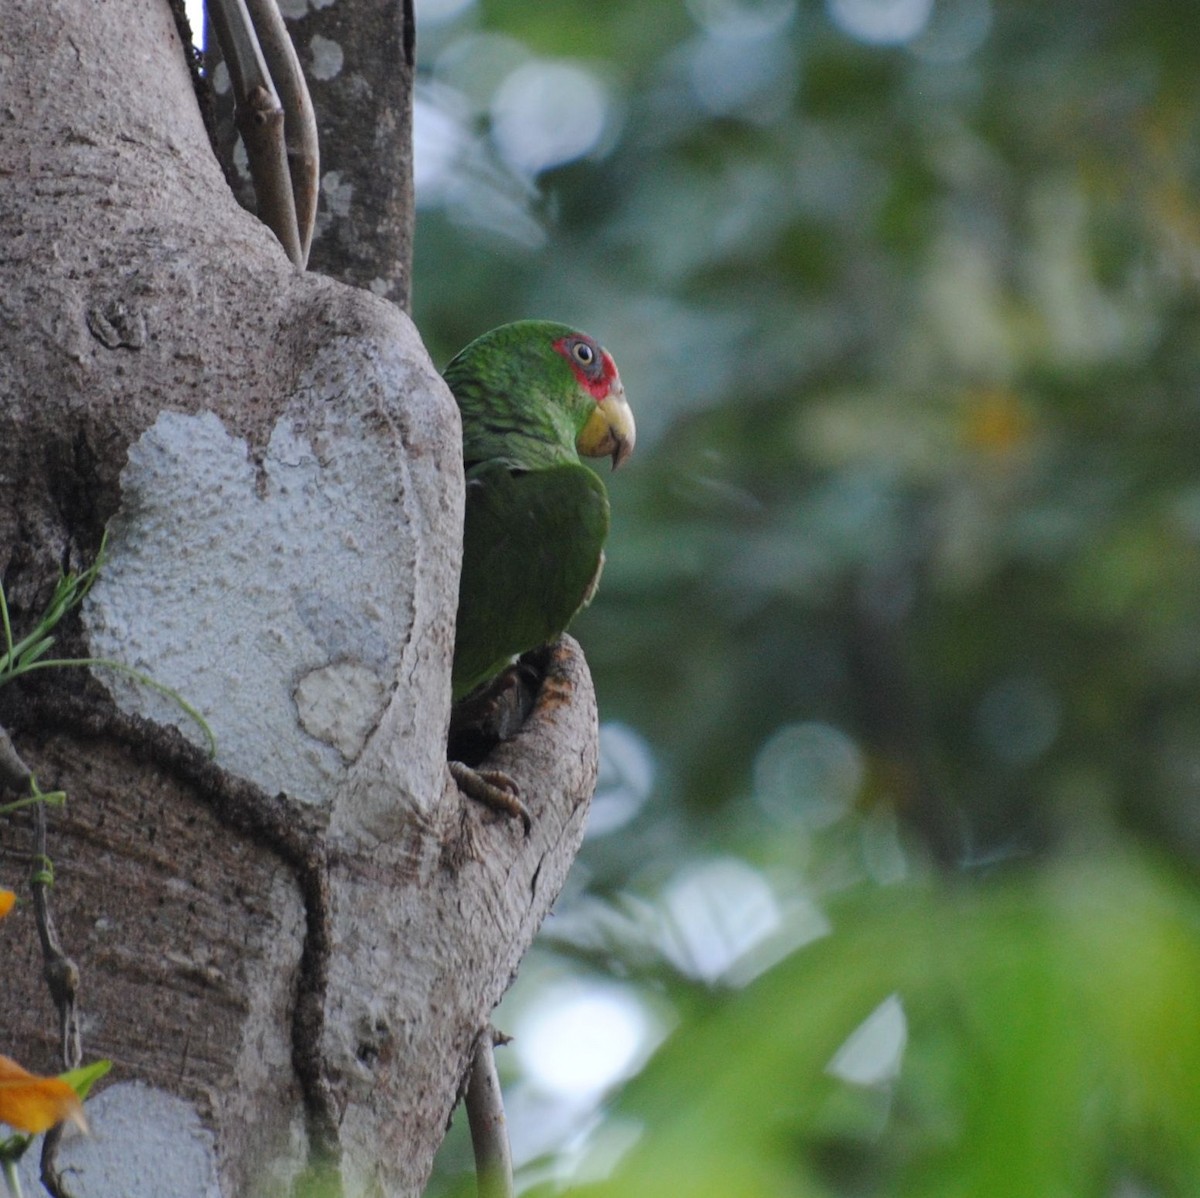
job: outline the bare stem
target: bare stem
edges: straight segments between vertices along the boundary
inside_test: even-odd
[[[3,1174],[9,1198],[24,1198],[17,1166],[16,1161],[6,1157],[0,1161],[0,1170]]]
[[[300,245],[301,265],[306,265],[315,224],[318,196],[319,154],[317,124],[311,98],[295,48],[275,0],[247,0],[247,6],[265,59],[284,111],[284,137],[294,202],[295,218]]]
[[[63,951],[54,922],[48,895],[53,884],[53,870],[47,851],[47,823],[45,803],[38,803],[33,807],[34,829],[34,868],[30,879],[37,927],[42,946],[45,978],[59,1014],[60,1026],[60,1048],[64,1069],[71,1070],[80,1067],[82,1057],[76,997],[80,979],[78,967]]]
[[[229,71],[235,97],[237,125],[247,151],[260,217],[275,233],[292,262],[302,268],[306,257],[302,252],[285,142],[285,114],[263,56],[245,0],[212,0],[210,15]]]
[[[7,731],[0,725],[0,790],[7,789],[20,793],[29,792],[31,783],[32,774],[17,752]]]
[[[471,1063],[465,1101],[475,1158],[479,1198],[513,1198],[515,1192],[511,1154],[502,1094],[494,1060],[495,1030],[489,1026],[478,1036]]]

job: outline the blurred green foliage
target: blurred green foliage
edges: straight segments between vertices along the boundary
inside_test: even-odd
[[[440,172],[419,183],[415,318],[440,362],[484,327],[526,315],[578,322],[614,350],[639,421],[639,452],[610,485],[615,520],[600,597],[575,625],[597,681],[602,717],[625,728],[609,745],[607,789],[637,814],[586,844],[559,916],[505,1007],[516,1015],[544,970],[616,978],[671,1011],[667,1041],[591,1134],[637,1122],[638,1139],[603,1194],[1200,1194],[1196,1011],[1200,990],[1196,865],[1200,857],[1200,303],[1200,8],[1164,2],[993,3],[989,0],[611,0],[606,5],[484,0],[419,26],[423,106],[436,114]],[[680,952],[673,885],[709,859],[738,860],[760,877],[784,942],[795,896],[830,919],[827,935],[803,937],[745,984]],[[565,61],[592,76],[607,99],[603,132],[584,157],[534,170],[498,136],[504,80],[520,65]],[[825,1072],[838,1047],[889,993],[899,996],[907,1037],[896,1077],[859,1086]],[[870,35],[870,20],[913,19],[904,37]],[[629,744],[649,751],[654,781],[646,781]],[[574,1178],[560,1144],[553,1176]],[[717,914],[737,904],[716,888]]]
[[[932,1196],[986,1195],[1195,1194],[1200,1188],[1200,1135],[1194,1090],[1200,1056],[1194,997],[1200,990],[1196,891],[1142,862],[1107,857],[1102,864],[1074,863],[980,887],[898,886],[883,905],[876,894],[856,892],[832,904],[833,934],[789,958],[735,996],[691,1018],[654,1063],[618,1100],[613,1116],[634,1123],[638,1138],[609,1182],[577,1191],[594,1197],[653,1194],[798,1196],[880,1192]],[[908,1026],[903,1065],[896,1076],[853,1085],[825,1068],[860,1021],[889,994],[901,995]]]

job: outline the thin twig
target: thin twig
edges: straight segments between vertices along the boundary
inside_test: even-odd
[[[61,1172],[57,1166],[56,1160],[65,1125],[60,1123],[48,1130],[43,1137],[42,1149],[40,1159],[40,1178],[43,1186],[52,1198],[73,1198],[65,1183]]]
[[[275,0],[247,0],[248,11],[284,112],[284,135],[301,257],[299,266],[307,263],[315,222],[318,197],[319,155],[317,124],[311,98],[294,45]]]
[[[24,793],[30,790],[32,774],[17,752],[6,730],[0,725],[0,790],[8,789],[18,793]]]
[[[305,260],[298,231],[295,202],[287,159],[284,129],[285,115],[265,62],[244,0],[212,0],[209,11],[230,76],[235,98],[237,126],[247,151],[260,217],[275,233],[292,262],[302,268]]]
[[[479,1198],[513,1198],[515,1193],[511,1152],[502,1095],[494,1059],[495,1030],[489,1026],[478,1036],[472,1058],[465,1101],[475,1160]]]
[[[33,807],[35,843],[31,886],[37,927],[42,946],[45,979],[59,1014],[61,1055],[65,1071],[81,1066],[82,1056],[76,999],[80,978],[78,967],[62,950],[50,907],[49,893],[53,883],[53,866],[47,854],[47,824],[45,804],[39,803]]]
[[[16,1161],[6,1156],[0,1163],[0,1173],[4,1177],[9,1198],[24,1198]]]
[[[78,967],[62,950],[50,909],[49,890],[53,883],[53,867],[47,853],[46,797],[38,792],[33,775],[16,750],[6,730],[0,725],[0,789],[5,787],[20,792],[31,791],[34,825],[34,855],[31,885],[36,924],[42,946],[45,979],[59,1015],[61,1059],[65,1070],[77,1069],[83,1060],[76,999],[80,977]],[[62,1132],[61,1123],[45,1133],[41,1155],[41,1181],[52,1198],[71,1198],[54,1163]],[[13,1178],[5,1171],[11,1194],[20,1195],[19,1180],[16,1191],[12,1190]]]
[[[42,945],[45,979],[59,1014],[61,1059],[65,1070],[77,1069],[83,1060],[76,999],[80,977],[78,967],[62,950],[50,907],[49,892],[53,882],[53,867],[47,852],[47,831],[46,804],[38,803],[33,808],[35,835],[34,859],[31,880],[36,923]],[[40,1160],[41,1182],[52,1198],[72,1198],[55,1163],[64,1126],[60,1123],[45,1133]]]

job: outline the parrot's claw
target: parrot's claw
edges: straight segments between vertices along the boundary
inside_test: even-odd
[[[520,797],[519,786],[506,774],[497,770],[477,770],[459,761],[448,762],[451,774],[463,794],[504,815],[521,819],[526,837],[531,832],[532,820],[529,810]]]

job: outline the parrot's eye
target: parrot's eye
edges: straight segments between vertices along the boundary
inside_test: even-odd
[[[576,342],[573,346],[571,351],[573,356],[582,366],[587,367],[591,366],[594,362],[596,357],[595,352],[591,346],[585,342]]]

